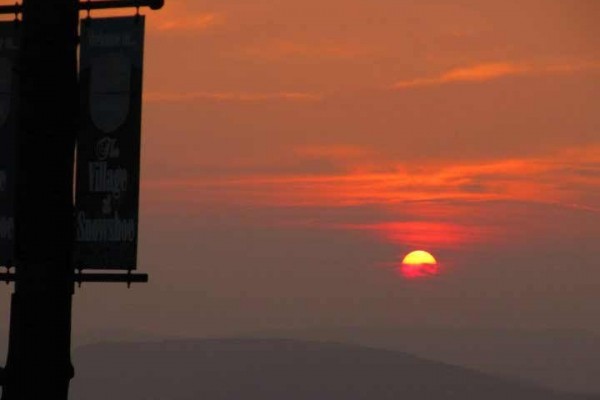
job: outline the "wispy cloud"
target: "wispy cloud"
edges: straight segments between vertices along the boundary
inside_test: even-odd
[[[173,13],[162,18],[155,24],[155,29],[162,31],[172,31],[176,30],[193,31],[202,31],[219,24],[223,23],[223,16],[217,13],[208,12],[210,13],[201,13],[195,14],[181,15]]]
[[[212,9],[207,9],[201,5],[195,4],[195,0],[177,0],[173,1],[166,1],[163,9],[157,13],[152,13],[148,16],[150,20],[149,29],[159,31],[163,33],[168,32],[178,32],[182,31],[195,33],[224,24],[225,20],[225,13]]]
[[[501,160],[463,164],[448,163],[444,165],[426,166],[416,169],[407,165],[396,165],[392,168],[388,163],[381,163],[378,168],[371,166],[371,170],[348,168],[348,172],[328,175],[259,175],[234,177],[215,180],[209,179],[192,179],[145,182],[150,186],[163,189],[176,188],[179,196],[195,198],[200,191],[206,199],[213,199],[222,204],[228,203],[263,206],[341,207],[367,205],[391,205],[412,202],[456,201],[461,202],[512,201],[552,204],[597,211],[600,200],[600,146],[586,149],[573,149],[543,157]]]
[[[277,92],[267,93],[245,92],[149,92],[143,95],[146,102],[186,102],[198,100],[205,100],[219,102],[250,102],[273,101],[277,100],[286,101],[305,101],[312,102],[322,100],[323,95],[315,93],[299,92]]]
[[[478,82],[496,79],[506,76],[523,74],[529,71],[528,67],[507,63],[490,63],[486,64],[480,64],[469,67],[459,68],[452,69],[437,76],[425,78],[419,78],[401,81],[396,83],[393,87],[397,89],[426,86],[440,85],[455,82]]]
[[[462,163],[447,162],[442,164],[415,166],[404,164],[392,166],[386,161],[377,161],[377,154],[349,146],[326,146],[314,148],[302,148],[288,157],[305,159],[315,157],[321,160],[331,160],[338,167],[347,168],[346,172],[307,174],[263,174],[197,178],[155,180],[142,182],[151,208],[160,213],[162,209],[173,209],[174,204],[187,215],[214,210],[264,210],[276,220],[261,223],[289,224],[312,229],[325,229],[364,232],[401,247],[457,250],[476,243],[503,245],[519,240],[525,240],[532,231],[541,236],[553,222],[534,214],[540,210],[552,210],[594,216],[600,215],[600,147],[577,148],[537,157]],[[365,158],[371,159],[370,168],[354,167],[355,163],[363,164]]]
[[[336,228],[347,230],[354,230],[372,232],[382,237],[387,241],[395,244],[417,248],[454,248],[469,243],[485,242],[493,236],[499,235],[500,233],[489,227],[442,222],[422,221],[395,221],[393,222],[387,222],[367,224],[340,224]]]
[[[470,66],[455,68],[446,71],[436,76],[403,80],[395,83],[392,87],[395,89],[403,89],[417,87],[435,86],[453,83],[468,82],[482,82],[500,79],[506,77],[533,74],[574,73],[583,71],[600,69],[600,62],[580,62],[556,64],[544,65],[522,64],[507,62],[499,62],[495,63],[483,63]]]

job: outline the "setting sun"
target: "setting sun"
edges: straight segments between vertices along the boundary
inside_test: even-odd
[[[438,263],[436,259],[429,252],[421,250],[417,250],[406,255],[402,261],[400,268],[400,271],[405,278],[414,278],[431,276],[435,275],[439,272]]]
[[[437,264],[436,259],[428,252],[422,250],[418,250],[410,253],[405,256],[402,262],[404,264],[409,264],[413,265],[418,264]]]

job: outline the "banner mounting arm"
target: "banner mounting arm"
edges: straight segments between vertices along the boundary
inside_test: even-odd
[[[133,8],[148,7],[152,10],[159,10],[164,6],[165,0],[97,0],[95,1],[83,1],[78,3],[78,9],[90,11],[91,10],[105,9],[122,8]],[[0,15],[9,14],[18,14],[22,12],[22,4],[15,4],[13,5],[0,5]]]
[[[128,287],[133,283],[146,283],[149,281],[148,274],[136,273],[85,273],[79,272],[74,274],[72,278],[73,282],[80,284],[83,283],[124,283],[128,285]],[[0,280],[8,283],[16,281],[16,274],[11,272],[0,272]]]

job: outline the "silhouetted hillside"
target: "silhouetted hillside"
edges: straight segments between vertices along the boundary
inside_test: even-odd
[[[431,360],[461,366],[495,376],[503,376],[513,380],[523,380],[544,387],[566,392],[600,394],[600,359],[597,352],[600,347],[600,337],[597,333],[573,330],[562,330],[542,329],[531,330],[512,328],[507,329],[495,328],[407,327],[387,328],[348,326],[340,327],[282,330],[276,330],[246,335],[245,337],[263,338],[282,337],[306,341],[316,340],[346,343],[408,353]]]
[[[71,398],[81,400],[193,399],[220,400],[359,400],[396,400],[400,398],[412,400],[456,399],[515,400],[582,400],[590,397],[557,393],[519,382],[512,382],[462,368],[426,360],[402,353],[341,344],[279,340],[226,340],[177,341],[154,343],[108,343],[85,346],[75,351],[74,358],[77,375],[73,382]]]

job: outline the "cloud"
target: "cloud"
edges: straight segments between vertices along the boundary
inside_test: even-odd
[[[499,233],[488,227],[452,223],[424,221],[402,221],[398,222],[387,222],[367,224],[341,224],[336,228],[372,232],[382,237],[387,241],[398,245],[409,246],[416,248],[456,248],[468,243],[486,242],[492,236],[498,235]]]
[[[456,82],[481,82],[496,79],[507,76],[516,75],[520,75],[529,72],[531,68],[509,63],[489,63],[485,64],[480,64],[472,66],[452,69],[437,76],[428,78],[419,78],[401,81],[393,85],[393,88],[400,89],[416,87],[441,85]]]
[[[272,173],[260,174],[230,172],[220,178],[202,177],[143,181],[146,210],[159,214],[169,209],[189,216],[246,211],[247,215],[261,215],[258,225],[327,230],[357,231],[372,235],[396,246],[454,251],[476,243],[504,246],[540,237],[557,226],[570,231],[583,232],[586,228],[574,221],[568,226],[557,225],[556,219],[567,214],[573,216],[569,221],[595,220],[600,214],[600,146],[564,150],[538,157],[503,159],[464,163],[447,162],[431,165],[392,164],[367,149],[346,145],[317,147],[301,147],[288,154],[289,158],[329,160],[347,170],[333,173]],[[365,159],[370,159],[370,169],[355,167],[354,162],[363,165]]]
[[[171,14],[158,20],[154,27],[160,31],[172,31],[176,30],[181,31],[201,31],[222,23],[223,19],[222,15],[215,13],[197,13],[199,14],[183,15]]]
[[[521,64],[506,62],[500,62],[496,63],[483,63],[470,66],[451,69],[436,76],[423,78],[418,78],[400,81],[394,84],[391,88],[398,89],[433,86],[464,82],[482,82],[489,81],[511,76],[518,76],[532,74],[576,73],[583,71],[600,69],[600,63],[596,62],[581,62],[557,64],[543,65],[536,66],[529,64]]]
[[[219,102],[255,102],[281,100],[284,101],[307,101],[311,102],[323,100],[322,94],[302,92],[278,92],[266,93],[244,92],[149,92],[144,94],[144,101],[149,102],[186,102],[200,100],[205,100]]]
[[[516,201],[543,204],[550,204],[591,211],[600,211],[600,146],[583,149],[571,149],[542,157],[498,160],[462,164],[450,163],[418,167],[381,161],[377,162],[377,156],[373,155],[369,170],[346,166],[346,172],[326,175],[297,174],[293,175],[255,175],[213,179],[195,178],[146,182],[150,189],[172,189],[184,202],[198,197],[198,193],[202,193],[205,200],[217,204],[229,204],[271,207],[276,206],[314,207],[389,206],[414,202],[471,202]],[[352,156],[360,153],[342,147],[324,152],[318,150],[317,154],[335,158],[340,155],[351,164]]]
[[[173,1],[166,1],[164,7],[158,12],[149,13],[149,29],[161,32],[177,32],[181,31],[198,32],[224,24],[225,20],[225,14],[221,12],[217,12],[213,10],[199,9],[199,5],[189,0],[177,0]]]

